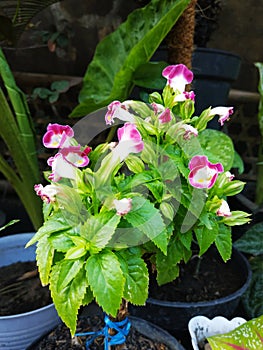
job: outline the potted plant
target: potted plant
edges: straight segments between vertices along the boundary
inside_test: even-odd
[[[211,320],[202,316],[197,316],[189,321],[189,331],[191,336],[193,348],[195,350],[215,350],[219,349],[223,350],[238,349],[261,349],[263,344],[262,330],[263,320],[263,315],[248,321],[242,318],[238,317],[228,321],[226,318],[219,316]]]
[[[42,141],[45,146],[59,151],[47,161],[52,170],[45,174],[48,185],[36,184],[35,191],[43,200],[44,223],[26,246],[37,243],[37,261],[42,285],[49,285],[54,303],[60,317],[70,330],[72,337],[76,332],[76,323],[80,307],[95,301],[105,311],[106,323],[103,332],[106,341],[114,343],[119,336],[118,330],[112,331],[115,322],[128,325],[128,304],[144,305],[148,297],[149,275],[153,267],[157,272],[157,282],[161,285],[178,278],[181,261],[188,262],[192,255],[193,244],[196,239],[199,249],[199,255],[203,255],[214,242],[224,262],[230,259],[232,250],[231,235],[231,226],[244,224],[250,220],[247,213],[240,211],[231,212],[225,198],[239,193],[245,184],[233,178],[229,171],[233,162],[234,153],[232,141],[224,134],[216,130],[212,133],[205,131],[207,124],[217,114],[222,125],[232,114],[232,107],[207,108],[199,117],[194,113],[194,93],[185,91],[185,86],[193,80],[193,74],[183,64],[166,67],[162,73],[167,82],[162,94],[156,93],[151,94],[149,103],[129,100],[124,102],[114,101],[109,104],[105,119],[106,125],[123,124],[117,131],[116,142],[99,143],[93,150],[87,145],[90,141],[79,143],[73,129],[67,125],[49,124]],[[81,137],[85,136],[85,126],[89,129],[89,121],[85,117],[86,124],[80,126]],[[216,139],[220,139],[220,150],[215,145]],[[108,318],[113,322],[107,327]]]

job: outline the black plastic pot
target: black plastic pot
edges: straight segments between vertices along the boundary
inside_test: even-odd
[[[185,348],[177,341],[175,337],[170,334],[165,330],[156,325],[149,322],[141,318],[138,318],[133,316],[129,316],[132,325],[136,330],[138,332],[142,335],[145,336],[153,341],[159,342],[164,344],[165,345],[170,349],[168,350],[185,350]],[[37,346],[38,346],[39,341],[36,341],[30,346],[25,350],[34,350],[38,348]],[[97,310],[97,308],[95,305],[95,310]],[[96,313],[98,311],[95,311],[95,315]]]
[[[245,292],[250,284],[251,276],[251,271],[250,266],[246,258],[237,250],[234,247],[231,260],[234,261],[240,272],[243,278],[243,285],[235,292],[225,297],[214,300],[201,302],[179,302],[160,300],[152,298],[148,299],[145,307],[131,307],[131,314],[145,319],[157,325],[158,325],[172,333],[178,333],[179,330],[183,332],[187,330],[189,320],[196,315],[202,315],[211,318],[220,315],[228,318],[232,317],[239,303],[241,297]]]
[[[197,116],[202,112],[202,111],[210,106],[214,107],[219,106],[225,106],[227,103],[228,94],[232,84],[238,77],[241,64],[241,58],[236,54],[226,51],[209,48],[196,48],[193,53],[192,62],[192,70],[194,74],[194,79],[192,85],[192,89],[196,92],[195,104]],[[220,126],[218,122],[213,120],[208,126],[219,130]]]

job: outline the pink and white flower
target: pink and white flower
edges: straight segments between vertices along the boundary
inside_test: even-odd
[[[115,147],[113,151],[114,157],[118,157],[120,161],[122,161],[131,153],[138,153],[142,151],[144,147],[144,143],[143,143],[141,135],[134,124],[130,123],[125,123],[124,126],[118,129],[117,134],[119,141],[118,145]]]
[[[230,217],[232,214],[229,207],[228,203],[223,198],[220,206],[216,213],[218,215],[216,216]]]
[[[52,167],[52,171],[50,175],[49,174],[49,179],[54,182],[56,182],[63,178],[75,179],[76,178],[76,174],[77,168],[65,159],[65,158],[61,153],[57,153],[54,157],[50,157],[47,162],[48,162],[48,165]]]
[[[109,104],[107,112],[105,116],[105,121],[107,125],[110,125],[114,123],[114,119],[117,118],[120,120],[128,122],[134,122],[135,120],[134,116],[128,111],[129,101],[126,101],[122,103],[121,102],[116,100]]]
[[[167,85],[168,85],[176,91],[183,93],[186,85],[192,82],[193,78],[193,73],[186,66],[182,64],[177,64],[179,65],[172,65],[168,66],[163,70],[162,74],[167,80]]]
[[[47,132],[44,134],[43,139],[43,145],[48,148],[60,148],[69,144],[69,140],[74,136],[74,132],[72,128],[70,126],[66,125],[62,125],[55,123],[53,124],[49,124],[47,127]]]
[[[183,93],[177,94],[174,98],[174,102],[183,102],[187,100],[190,100],[195,101],[195,93],[192,91],[189,92],[185,91]]]
[[[198,130],[192,126],[188,124],[182,124],[180,129],[183,129],[184,131],[183,137],[185,140],[189,140],[193,135],[194,137],[198,136]]]
[[[132,199],[130,198],[124,198],[120,200],[115,199],[113,202],[118,215],[122,216],[127,214],[132,208]]]
[[[170,122],[172,119],[171,112],[169,108],[166,108],[158,117],[159,120],[161,124],[164,124]]]
[[[67,147],[61,149],[60,152],[67,161],[76,167],[84,167],[88,165],[89,163],[89,159],[87,155],[90,153],[91,149],[90,147],[87,147],[83,150],[81,150],[81,146],[79,145],[75,146],[71,146]]]
[[[214,163],[209,162],[207,157],[205,156],[196,155],[190,160],[189,165],[190,172],[189,175],[189,181],[192,186],[198,188],[211,188],[214,184],[218,176],[218,173],[220,173],[224,171],[222,164],[220,163],[212,164]]]
[[[229,120],[230,116],[231,115],[232,115],[234,111],[233,107],[214,107],[216,108],[212,108],[209,114],[210,116],[213,115],[219,115],[219,117],[218,122],[223,126],[225,121]]]
[[[57,189],[58,188],[54,185],[46,185],[45,187],[41,184],[36,184],[34,187],[34,189],[37,195],[41,197],[42,200],[48,204],[50,203],[54,203],[56,199]]]

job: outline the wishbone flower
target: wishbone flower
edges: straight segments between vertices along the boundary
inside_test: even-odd
[[[107,125],[110,125],[114,123],[114,119],[117,118],[122,121],[130,122],[134,122],[135,120],[133,116],[127,109],[128,105],[129,105],[129,101],[126,101],[122,103],[119,101],[114,101],[108,105],[108,109],[106,114],[105,117],[105,121]]]
[[[214,163],[209,162],[207,157],[205,156],[196,155],[190,160],[189,165],[190,172],[189,175],[189,181],[192,186],[198,188],[211,188],[214,184],[218,176],[218,173],[220,173],[224,171],[222,164],[220,163],[212,164]]]
[[[55,202],[55,197],[58,192],[57,191],[57,187],[54,185],[48,185],[44,186],[41,184],[36,184],[34,187],[34,189],[37,195],[41,197],[42,200],[48,204],[51,203]]]
[[[76,167],[84,167],[88,165],[89,163],[89,159],[87,155],[90,153],[91,149],[90,147],[87,147],[83,150],[81,150],[81,146],[79,145],[77,146],[71,146],[64,148],[61,149],[59,153],[61,153],[65,159],[66,160],[70,163]]]
[[[141,134],[140,133],[137,129],[135,125],[131,123],[125,123],[123,127],[119,128],[117,132],[119,142],[118,144],[113,150],[114,157],[119,157],[119,160],[122,161],[131,153],[138,153],[142,151],[144,147],[144,143],[142,140]]]
[[[42,141],[43,141],[43,145],[48,148],[61,148],[62,146],[66,146],[70,143],[68,141],[74,136],[74,132],[72,128],[70,126],[66,125],[62,125],[55,123],[53,124],[49,124],[47,127],[47,131],[44,135]]]
[[[218,217],[219,216],[228,217],[232,215],[228,204],[223,198],[220,206],[216,213]]]
[[[131,210],[132,206],[132,199],[130,198],[124,198],[120,200],[115,199],[113,202],[114,205],[118,215],[122,216],[125,215]]]
[[[215,115],[219,115],[218,123],[219,122],[223,127],[225,121],[227,121],[233,113],[234,112],[234,108],[232,107],[216,107],[211,109],[209,114],[210,116]]]
[[[48,165],[52,167],[52,171],[48,178],[54,182],[58,181],[62,178],[67,178],[75,180],[76,176],[77,167],[73,165],[65,159],[65,158],[61,153],[57,153],[54,157],[50,157],[48,160]]]
[[[185,88],[186,85],[192,82],[193,78],[193,73],[186,66],[182,64],[177,64],[179,65],[171,65],[166,67],[162,72],[163,78],[164,76],[167,80],[167,85],[168,85],[176,91],[177,90],[182,93],[184,92]]]

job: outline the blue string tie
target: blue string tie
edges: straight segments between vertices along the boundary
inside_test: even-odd
[[[104,318],[105,325],[101,330],[94,332],[93,332],[76,333],[75,336],[91,336],[91,338],[87,339],[85,344],[86,350],[87,350],[91,349],[89,347],[96,338],[100,336],[104,336],[104,350],[108,350],[109,345],[116,345],[125,343],[126,339],[127,334],[128,335],[131,325],[130,321],[129,320],[127,316],[124,320],[117,322],[118,321],[115,322],[109,319],[109,318],[105,313]],[[111,328],[117,333],[112,335],[110,333],[109,335],[109,330]]]

